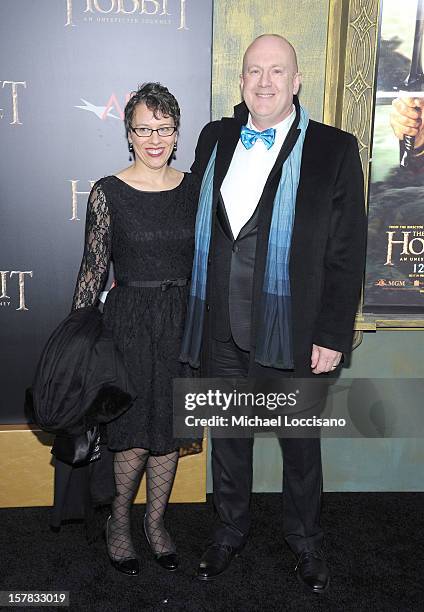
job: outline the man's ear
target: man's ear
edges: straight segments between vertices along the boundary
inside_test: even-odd
[[[302,77],[301,73],[296,73],[293,78],[293,93],[296,94],[297,94],[300,88],[302,80]]]

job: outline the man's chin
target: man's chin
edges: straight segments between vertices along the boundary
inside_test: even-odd
[[[259,112],[257,108],[250,110],[251,117],[253,124],[262,129],[266,129],[278,123],[278,119],[275,119],[275,115],[271,112],[260,109]]]

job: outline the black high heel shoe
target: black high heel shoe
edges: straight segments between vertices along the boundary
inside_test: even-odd
[[[160,554],[154,553],[150,540],[147,534],[146,526],[145,522],[147,517],[145,516],[143,521],[143,525],[144,533],[152,553],[157,563],[164,569],[171,572],[176,571],[179,565],[179,560],[178,556],[176,552],[164,553]]]
[[[111,557],[109,553],[108,540],[108,535],[109,521],[112,516],[109,516],[106,523],[105,533],[105,537],[108,557],[112,566],[117,570],[124,574],[134,576],[139,574],[140,570],[140,564],[138,558],[125,558],[120,560],[116,560]]]

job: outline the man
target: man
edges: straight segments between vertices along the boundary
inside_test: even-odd
[[[363,268],[365,231],[362,174],[355,137],[310,120],[296,97],[301,81],[294,49],[286,39],[276,35],[262,35],[249,46],[244,56],[241,89],[244,102],[235,107],[235,116],[208,124],[200,135],[192,171],[203,177],[196,228],[196,252],[182,358],[196,365],[200,351],[204,375],[212,377],[304,377],[336,370],[343,352],[351,349],[353,323],[360,291]],[[322,477],[319,439],[286,439],[282,441],[284,464],[284,497],[283,526],[285,538],[297,558],[296,571],[299,579],[313,592],[324,592],[329,584],[329,572],[322,553],[323,534],[319,524]],[[212,464],[216,521],[211,542],[201,559],[197,578],[209,581],[224,572],[245,544],[250,526],[249,508],[252,480],[252,439],[214,439],[212,443]]]

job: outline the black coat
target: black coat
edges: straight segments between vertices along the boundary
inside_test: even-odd
[[[135,397],[135,392],[119,352],[115,346],[110,332],[103,327],[101,312],[94,306],[73,311],[52,333],[42,353],[37,369],[32,389],[27,392],[26,408],[43,430],[57,433],[52,452],[55,456],[54,504],[51,517],[51,527],[59,528],[62,521],[72,519],[85,519],[88,537],[92,538],[98,530],[93,527],[94,507],[112,502],[115,492],[115,487],[113,471],[113,454],[104,443],[99,444],[99,431],[104,430],[104,424],[120,415],[129,408]],[[90,444],[86,444],[89,433]]]
[[[102,314],[95,306],[72,311],[52,333],[43,350],[37,368],[32,388],[27,394],[27,408],[32,412],[34,420],[45,431],[62,434],[75,435],[81,434],[94,425],[108,422],[126,411],[134,400],[135,392],[119,352],[115,346],[111,335],[102,325]]]
[[[332,127],[310,120],[304,141],[300,177],[296,201],[289,267],[293,318],[293,340],[295,371],[298,376],[311,375],[310,363],[312,344],[343,352],[351,351],[354,319],[358,304],[364,268],[366,227],[362,171],[356,139],[352,135]],[[218,144],[215,166],[213,201],[215,213],[211,239],[210,260],[213,267],[216,224],[216,213],[220,189],[239,139],[241,126],[247,122],[248,114],[247,106],[243,103],[235,107],[235,117],[209,123],[202,129],[191,171],[202,177],[217,140]],[[258,326],[258,316],[274,198],[281,174],[281,168],[291,140],[295,141],[298,135],[298,100],[294,97],[297,116],[265,185],[260,204],[253,290],[250,348],[253,357]],[[204,348],[213,326],[215,294],[223,289],[210,280],[219,277],[219,270],[209,270],[207,294],[208,305],[205,329]]]

